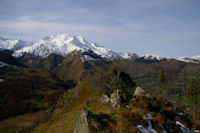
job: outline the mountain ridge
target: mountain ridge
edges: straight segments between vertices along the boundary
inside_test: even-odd
[[[143,58],[147,60],[156,60],[160,61],[165,60],[170,61],[171,60],[175,60],[188,63],[195,63],[199,64],[200,62],[200,55],[188,57],[180,57],[176,58],[172,57],[160,56],[149,54],[145,55],[144,55],[139,58]]]

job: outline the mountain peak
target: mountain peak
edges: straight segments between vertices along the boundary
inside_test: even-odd
[[[77,34],[72,34],[74,35],[70,34],[62,34],[56,33],[58,34],[54,34],[49,36],[44,37],[42,40],[53,40],[57,39],[64,40],[73,39],[77,39],[81,41],[85,40],[81,35]]]
[[[82,37],[83,36],[77,34],[73,35],[69,34],[55,34],[53,35],[47,36],[40,40],[40,42],[52,43],[57,46],[60,46],[73,44],[79,46],[77,47],[82,47],[82,45],[85,45],[89,43]]]

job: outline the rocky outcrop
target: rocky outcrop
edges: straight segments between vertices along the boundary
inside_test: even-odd
[[[113,92],[110,96],[110,100],[112,108],[115,109],[116,107],[120,107],[120,97],[119,90],[117,90]]]
[[[84,109],[83,109],[77,119],[76,124],[74,129],[74,133],[89,133],[89,130],[87,116],[87,111]]]
[[[145,91],[145,90],[138,86],[135,91],[134,94],[134,96],[142,96],[143,97],[152,98],[151,94]]]

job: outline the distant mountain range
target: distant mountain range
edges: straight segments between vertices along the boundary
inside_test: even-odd
[[[172,60],[176,60],[188,63],[200,63],[200,55],[196,56],[188,57],[182,57],[176,58],[161,56],[153,55],[147,54],[149,55],[145,55],[139,58],[144,58],[146,60],[158,60],[159,61],[164,60],[168,60],[168,61]]]
[[[53,54],[65,57],[68,54],[76,50],[77,51],[82,51],[82,55],[83,59],[87,60],[106,59],[112,59],[116,58],[125,59],[134,58],[132,59],[142,58],[146,60],[159,60],[157,61],[166,60],[177,60],[185,62],[198,63],[200,63],[200,54],[199,56],[189,57],[173,58],[162,56],[150,55],[138,56],[137,54],[133,53],[117,53],[97,44],[86,41],[82,36],[75,34],[76,35],[62,34],[58,34],[54,35],[48,36],[36,42],[25,41],[16,39],[8,39],[1,37],[0,38],[0,49],[3,50],[9,50],[14,51],[12,55],[18,58],[24,56],[28,54],[36,57],[40,57],[45,58],[50,55]]]
[[[24,41],[19,39],[9,39],[1,37],[0,38],[0,49],[3,49],[15,51],[19,50],[25,47],[31,46],[33,43],[33,42]]]

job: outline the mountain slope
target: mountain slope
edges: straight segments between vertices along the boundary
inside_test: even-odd
[[[80,51],[78,52],[73,52],[67,55],[63,61],[53,70],[53,74],[54,72],[60,79],[65,81],[70,80],[74,80],[79,81],[81,77],[84,70],[83,65],[83,63],[81,59],[81,55]]]
[[[43,58],[39,56],[35,57],[34,55],[30,54],[24,54],[23,56],[19,57],[16,58],[25,65],[32,68],[40,68],[50,71],[54,69],[59,64],[63,61],[64,57],[59,55],[54,54],[50,54],[50,55],[44,58]]]
[[[16,59],[12,56],[12,51],[6,50],[0,50],[0,61],[1,61],[14,66],[25,66],[21,63]]]

